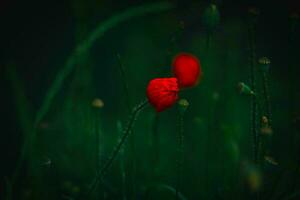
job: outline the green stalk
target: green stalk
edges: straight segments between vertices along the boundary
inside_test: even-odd
[[[118,64],[121,77],[122,83],[122,84],[124,88],[125,97],[128,111],[129,113],[131,109],[131,107],[130,99],[128,83],[126,76],[124,65],[121,59],[121,58],[120,54],[115,55],[117,56],[118,61],[119,65]]]
[[[181,185],[182,174],[183,156],[184,149],[183,142],[184,138],[183,133],[183,114],[180,114],[179,117],[179,124],[178,141],[178,150],[177,167],[177,176],[176,191],[176,200],[178,200],[178,196],[180,187]]]
[[[121,149],[120,152],[120,167],[122,183],[121,185],[122,189],[122,199],[125,200],[127,199],[126,194],[126,179],[125,162],[124,149]],[[123,130],[121,121],[118,121],[117,123],[117,127],[118,133],[120,136],[121,138],[122,134],[122,130]]]
[[[117,144],[108,160],[106,161],[104,165],[98,172],[93,182],[92,183],[87,195],[88,198],[94,190],[98,184],[102,182],[105,175],[111,166],[113,162],[117,156],[120,151],[121,148],[126,141],[127,138],[131,132],[138,115],[148,104],[148,100],[145,100],[140,104],[136,106],[133,110],[127,126],[125,130],[124,129],[123,134],[118,144]]]
[[[183,120],[185,112],[189,104],[187,100],[183,99],[180,99],[178,103],[179,110],[178,129],[178,147],[177,152],[178,150],[177,167],[177,181],[175,191],[176,191],[175,196],[176,200],[180,199],[179,198],[179,190],[181,186],[182,176],[182,170],[184,159],[184,124]]]
[[[100,108],[95,108],[95,145],[96,149],[95,153],[96,169],[98,169],[100,167],[101,163],[101,132],[100,117]],[[97,198],[99,194],[100,196],[100,192],[97,192]]]
[[[250,55],[250,81],[251,85],[250,86],[252,89],[256,94],[256,95],[252,95],[251,102],[251,132],[253,137],[254,155],[254,163],[255,163],[258,168],[259,166],[259,158],[260,154],[259,152],[260,136],[258,130],[258,98],[257,96],[258,93],[256,85],[256,60],[257,62],[256,53],[256,48],[255,44],[256,42],[255,37],[256,29],[255,31],[256,23],[256,17],[254,21],[253,19],[250,23],[248,30],[249,37]],[[260,199],[260,193],[258,190],[255,194],[255,199],[258,200]]]
[[[135,138],[133,134],[132,136],[129,140],[130,146],[131,160],[130,158],[131,166],[131,179],[132,185],[131,183],[133,196],[134,200],[136,197],[136,159],[135,148],[136,150]],[[124,87],[125,97],[127,103],[128,111],[129,113],[131,109],[131,107],[128,83],[126,76],[124,65],[122,62],[120,54],[117,54],[118,61],[119,63],[119,67],[122,83]]]
[[[159,118],[159,114],[157,113],[156,112],[152,123],[152,142],[154,154],[153,161],[153,166],[156,166],[152,168],[155,175],[157,175],[155,173],[158,165],[159,159],[159,141],[158,130]]]
[[[257,93],[256,82],[256,69],[255,71],[256,63],[256,59],[255,40],[255,30],[254,25],[250,25],[249,30],[249,35],[250,55],[250,86],[255,93]],[[258,147],[259,139],[257,125],[258,127],[257,114],[257,110],[258,106],[257,101],[257,97],[254,95],[252,95],[251,102],[251,132],[253,136],[254,156],[254,161],[257,165],[258,163]]]
[[[212,33],[210,31],[206,33],[207,37],[206,35],[206,47],[207,51],[209,51],[211,44],[212,37]]]
[[[269,90],[268,81],[268,77],[266,72],[263,72],[263,90],[265,101],[265,105],[267,109],[267,116],[270,127],[272,122],[271,110],[270,97]]]

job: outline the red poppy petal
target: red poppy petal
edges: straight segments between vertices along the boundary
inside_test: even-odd
[[[198,58],[190,54],[186,53],[182,53],[178,55],[177,55],[173,61],[173,72],[175,76],[178,79],[179,85],[182,88],[187,87],[191,87],[197,85],[202,76],[202,72],[200,62]]]
[[[179,90],[177,78],[157,78],[150,81],[147,88],[147,96],[150,103],[150,104],[154,106],[157,112],[160,112],[171,106],[177,101],[178,97],[178,92]]]

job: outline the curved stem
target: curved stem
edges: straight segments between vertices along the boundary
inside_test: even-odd
[[[94,190],[98,184],[100,182],[101,182],[107,171],[111,166],[116,157],[120,151],[121,148],[125,142],[131,131],[134,125],[134,123],[138,115],[148,104],[148,100],[146,100],[144,101],[133,109],[132,113],[127,126],[123,133],[123,135],[120,140],[119,142],[114,149],[110,157],[106,162],[103,167],[99,170],[87,194],[88,197]]]
[[[40,108],[37,113],[35,119],[34,128],[42,120],[48,111],[52,102],[54,98],[57,94],[63,83],[67,77],[73,70],[77,62],[78,56],[90,49],[96,41],[102,37],[105,33],[119,24],[135,17],[143,16],[150,13],[154,13],[166,11],[174,8],[174,5],[168,2],[164,1],[164,2],[151,3],[135,7],[132,8],[113,16],[105,21],[100,23],[94,31],[90,33],[88,37],[79,44],[72,53],[67,60],[64,66],[57,74],[55,79],[49,89]]]
[[[142,16],[151,13],[160,12],[172,9],[173,5],[167,2],[159,2],[157,3],[147,4],[129,9],[121,13],[110,18],[102,23],[100,23],[96,29],[89,35],[89,37],[76,47],[74,51],[68,59],[65,65],[58,73],[44,100],[44,101],[37,114],[36,119],[36,124],[44,117],[48,110],[53,99],[57,94],[59,89],[63,82],[66,78],[72,71],[76,63],[76,57],[91,48],[95,41],[102,37],[104,33],[121,23],[130,19],[134,17]]]
[[[105,33],[119,24],[135,17],[139,17],[151,13],[156,13],[170,10],[175,7],[173,4],[166,1],[162,1],[164,2],[151,3],[131,8],[114,16],[99,24],[95,30],[81,43],[77,46],[69,57],[66,61],[64,66],[60,69],[55,78],[55,79],[48,90],[42,103],[36,114],[31,133],[29,141],[23,144],[21,154],[17,162],[18,163],[14,174],[12,179],[16,179],[20,168],[25,159],[26,155],[30,153],[29,149],[31,145],[35,140],[37,134],[36,129],[41,120],[45,117],[51,105],[53,100],[59,91],[63,84],[66,78],[70,75],[74,68],[77,62],[78,56],[90,49],[96,40],[100,39]]]

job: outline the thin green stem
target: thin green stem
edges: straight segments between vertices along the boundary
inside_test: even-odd
[[[122,84],[124,88],[126,102],[127,104],[127,108],[130,113],[131,107],[129,91],[128,82],[126,76],[124,65],[121,59],[121,57],[119,53],[117,54],[116,55],[118,60],[119,66],[118,64],[121,77],[122,83]]]
[[[124,149],[121,148],[120,153],[120,166],[122,186],[122,199],[125,200],[127,199],[126,192],[126,177],[125,164],[125,160]],[[117,129],[120,136],[121,137],[123,132],[121,131],[123,130],[121,121],[118,121],[117,124]]]
[[[152,144],[154,148],[154,155],[153,162],[154,166],[157,166],[159,159],[159,141],[158,130],[159,118],[159,114],[157,113],[156,112],[153,120],[152,129],[152,136],[153,136],[152,140]],[[154,171],[157,168],[153,168]]]
[[[207,51],[209,51],[211,44],[212,37],[212,33],[209,31],[208,33],[207,31],[206,45]]]
[[[136,197],[136,156],[135,151],[136,147],[134,134],[129,140],[130,146],[131,160],[130,158],[131,166],[131,177],[133,198],[135,199]],[[119,63],[119,68],[121,76],[122,83],[124,87],[125,97],[127,105],[128,110],[130,113],[131,107],[129,91],[128,82],[126,77],[125,68],[123,62],[122,62],[120,54],[117,54],[117,58]]]
[[[256,83],[256,47],[255,42],[256,44],[255,35],[256,32],[255,27],[256,29],[254,20],[252,23],[250,23],[248,31],[249,35],[250,56],[250,81],[252,90],[256,93],[256,95],[252,95],[251,102],[251,130],[253,138],[254,154],[254,160],[255,164],[259,167],[259,158],[260,154],[259,152],[260,136],[258,130],[258,96],[257,98],[258,93]],[[260,193],[258,190],[255,194],[255,196],[256,200],[260,200]]]
[[[148,105],[148,101],[146,100],[144,101],[133,109],[132,113],[127,126],[125,130],[123,131],[123,135],[118,143],[114,149],[111,155],[104,165],[98,172],[93,182],[92,183],[87,195],[88,198],[94,190],[98,184],[98,183],[102,181],[106,173],[111,166],[116,157],[120,151],[121,148],[125,142],[127,138],[131,132],[134,125],[134,123],[139,113]]]
[[[266,108],[267,110],[267,116],[270,127],[272,122],[271,109],[270,98],[269,91],[268,82],[268,78],[266,72],[263,72],[263,90],[265,101]]]
[[[176,191],[176,196],[175,194],[176,200],[178,200],[179,196],[179,190],[181,186],[182,172],[183,163],[184,155],[184,142],[183,144],[184,138],[183,120],[183,113],[180,113],[179,116],[179,123],[178,140],[178,150],[177,167],[177,176]]]
[[[258,130],[257,125],[258,127],[257,115],[257,111],[258,107],[257,98],[254,94],[251,99],[251,131],[253,136],[254,156],[254,161],[257,165],[258,163],[258,156],[259,158],[258,151],[258,147],[259,141],[258,136]],[[256,82],[256,72],[255,68],[256,64],[256,58],[255,39],[255,29],[252,24],[249,28],[249,32],[250,58],[250,81],[252,90],[257,93]]]

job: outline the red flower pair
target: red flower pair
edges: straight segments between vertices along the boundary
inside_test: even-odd
[[[190,54],[184,53],[180,53],[182,54],[177,55],[174,60],[172,65],[174,77],[168,78],[156,78],[151,80],[148,85],[147,90],[147,96],[150,104],[154,106],[157,112],[160,112],[173,105],[177,101],[178,97],[178,93],[181,88],[186,88],[195,86],[200,80],[202,76],[202,72],[199,60],[194,56]]]

